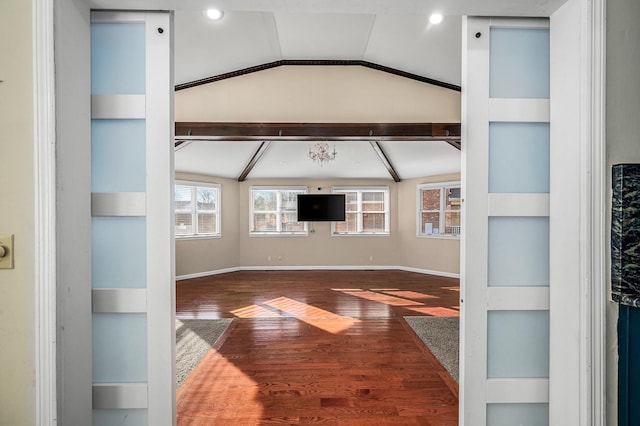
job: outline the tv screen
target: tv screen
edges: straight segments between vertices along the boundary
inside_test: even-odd
[[[298,221],[345,221],[345,194],[298,194],[297,199],[297,207]]]

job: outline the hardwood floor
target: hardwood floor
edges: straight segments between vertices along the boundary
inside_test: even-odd
[[[338,315],[356,318],[395,318],[414,315],[457,316],[459,311],[459,280],[403,271],[243,271],[188,280],[177,282],[176,315],[178,319],[257,318],[274,318],[307,316]],[[292,313],[283,307],[285,300],[296,301],[300,304]],[[308,311],[302,313],[298,310],[304,305]]]
[[[458,421],[458,402],[457,385],[435,358],[423,345],[401,317],[409,315],[458,315],[459,280],[399,271],[245,271],[178,282],[177,287],[177,318],[236,318],[224,341],[217,344],[196,367],[177,392],[178,425],[259,425],[274,424],[297,425],[456,425]]]

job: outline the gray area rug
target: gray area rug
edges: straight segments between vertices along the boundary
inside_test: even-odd
[[[232,319],[202,320],[180,320],[176,319],[176,383],[179,387],[192,370],[211,348],[232,322]]]
[[[459,362],[459,317],[453,317],[413,316],[403,317],[418,336],[445,368],[456,382],[458,382]]]

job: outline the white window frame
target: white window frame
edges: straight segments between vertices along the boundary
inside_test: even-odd
[[[190,212],[183,210],[178,211],[175,205],[175,188],[174,191],[174,213],[177,214],[191,213],[192,217],[192,225],[194,232],[190,234],[176,234],[175,237],[178,240],[193,239],[216,238],[222,238],[221,219],[221,199],[222,197],[220,184],[194,181],[176,180],[174,188],[178,186],[190,187],[192,192],[192,207]],[[216,207],[213,213],[215,214],[216,222],[216,228],[217,232],[213,233],[200,233],[197,228],[198,224],[197,217],[199,211],[197,207],[197,188],[213,188],[217,190],[217,198],[215,203]],[[205,212],[210,213],[210,211]]]
[[[387,186],[351,186],[345,187],[341,186],[331,187],[331,192],[339,194],[341,193],[356,192],[357,196],[358,210],[356,211],[357,223],[357,230],[354,232],[337,232],[336,229],[335,222],[331,222],[331,236],[345,236],[349,237],[354,236],[390,236],[390,188]],[[385,232],[365,231],[363,229],[363,213],[362,204],[363,206],[362,195],[365,192],[385,192],[384,207],[384,211],[378,211],[366,212],[369,213],[385,213]]]
[[[285,213],[281,210],[282,196],[282,192],[288,192],[297,191],[304,194],[308,193],[308,186],[250,186],[249,191],[249,235],[252,237],[268,237],[307,236],[309,235],[307,222],[302,222],[304,227],[304,231],[283,231],[282,228],[281,213]],[[277,205],[276,210],[270,211],[262,211],[258,213],[275,213],[277,220],[276,222],[277,230],[273,231],[257,231],[253,229],[254,221],[254,215],[253,192],[256,191],[277,191]]]
[[[445,224],[445,216],[447,212],[459,212],[461,215],[461,210],[446,210],[446,190],[452,188],[461,188],[461,183],[458,181],[454,181],[450,182],[430,183],[417,185],[416,196],[416,236],[423,238],[452,238],[459,239],[462,228],[457,234],[449,233],[427,234],[422,227],[421,219],[423,212],[435,212],[435,210],[422,210],[422,191],[427,190],[440,189],[440,207],[438,211],[439,215],[439,229],[446,229]]]

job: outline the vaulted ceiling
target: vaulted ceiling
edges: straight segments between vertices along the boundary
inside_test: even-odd
[[[175,79],[178,84],[249,67],[285,59],[298,60],[363,60],[456,85],[460,85],[461,43],[461,26],[462,20],[460,16],[447,16],[440,25],[429,24],[428,17],[423,14],[326,13],[313,13],[228,11],[219,22],[206,19],[201,11],[177,11],[175,15]]]
[[[565,0],[416,0],[330,0],[320,1],[282,0],[190,0],[122,0],[122,9],[175,9],[175,83],[180,84],[279,60],[349,60],[364,61],[456,85],[461,85],[461,49],[462,15],[497,16],[550,16]],[[368,142],[340,142],[340,160],[321,168],[310,169],[304,161],[309,142],[286,141],[273,143],[247,178],[291,177],[391,178]],[[237,177],[256,150],[259,142],[210,142],[198,141],[179,147],[176,153],[176,169],[229,177]],[[445,142],[387,141],[380,143],[402,178],[451,172],[451,163],[459,170],[459,151]],[[213,5],[226,13],[221,21],[215,22],[204,18],[203,11]],[[87,0],[96,7],[119,8],[118,0]],[[428,15],[439,10],[445,17],[440,25],[428,24]],[[283,164],[298,162],[283,175]]]

